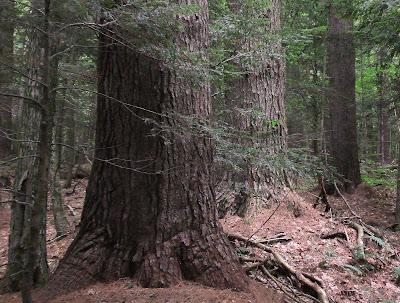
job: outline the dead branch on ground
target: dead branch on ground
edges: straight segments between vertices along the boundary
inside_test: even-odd
[[[250,239],[238,234],[229,234],[228,237],[232,239],[238,240],[243,242],[248,243],[268,253],[272,254],[274,262],[281,268],[288,272],[293,276],[305,287],[310,289],[318,295],[319,300],[323,303],[329,303],[329,299],[325,291],[321,285],[322,285],[321,281],[313,277],[311,279],[311,275],[307,274],[306,275],[298,271],[293,267],[277,252],[270,247],[256,241]],[[259,262],[257,262],[245,268],[247,272],[248,272],[254,269],[259,268],[271,260],[272,259],[267,258]]]

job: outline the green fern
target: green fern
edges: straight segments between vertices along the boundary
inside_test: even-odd
[[[368,235],[370,236],[366,236],[369,238],[379,246],[379,247],[383,248],[387,245],[386,244],[385,240],[379,237],[372,235]]]
[[[396,279],[399,279],[400,277],[400,267],[396,267],[394,270],[394,272]]]
[[[349,270],[356,273],[357,275],[362,276],[364,274],[362,270],[357,266],[352,265],[348,264],[346,264],[342,266],[345,270]]]
[[[239,247],[236,250],[237,257],[238,256],[245,256],[249,254],[250,252],[250,250],[246,247],[241,247],[243,246]]]

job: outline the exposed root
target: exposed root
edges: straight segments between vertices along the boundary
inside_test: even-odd
[[[359,224],[350,221],[347,223],[357,231],[357,244],[355,248],[355,255],[357,258],[357,259],[362,261],[365,260],[364,243],[363,238],[364,240],[364,227]]]
[[[292,239],[282,232],[279,233],[269,238],[258,238],[253,240],[254,242],[263,244],[268,245],[269,245],[282,242],[288,242],[292,240]],[[252,238],[254,238],[253,236]]]
[[[238,240],[246,243],[250,243],[251,245],[261,249],[266,252],[272,254],[273,260],[267,258],[261,261],[256,262],[246,267],[245,267],[247,272],[250,272],[255,269],[261,268],[266,264],[271,261],[275,262],[277,266],[284,270],[294,277],[305,287],[312,290],[317,295],[320,302],[325,303],[329,303],[329,299],[324,289],[323,290],[322,282],[308,274],[303,273],[298,271],[293,267],[277,252],[270,247],[263,244],[258,241],[251,240],[241,235],[235,234],[230,234],[227,236],[231,239]],[[256,260],[250,260],[254,262]],[[298,302],[297,300],[294,302]]]

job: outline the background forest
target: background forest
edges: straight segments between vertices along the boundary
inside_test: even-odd
[[[400,265],[399,252],[400,208],[400,0],[295,0],[183,0],[169,1],[65,0],[0,0],[0,294],[0,302],[176,302],[289,302],[400,302]],[[150,293],[140,289],[172,287],[170,292]],[[221,292],[208,288],[240,290]]]

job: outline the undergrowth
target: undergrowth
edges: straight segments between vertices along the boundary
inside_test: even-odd
[[[381,165],[373,161],[366,161],[361,163],[361,167],[362,181],[368,185],[375,186],[382,185],[391,189],[396,189],[396,181],[397,167],[394,165]]]

